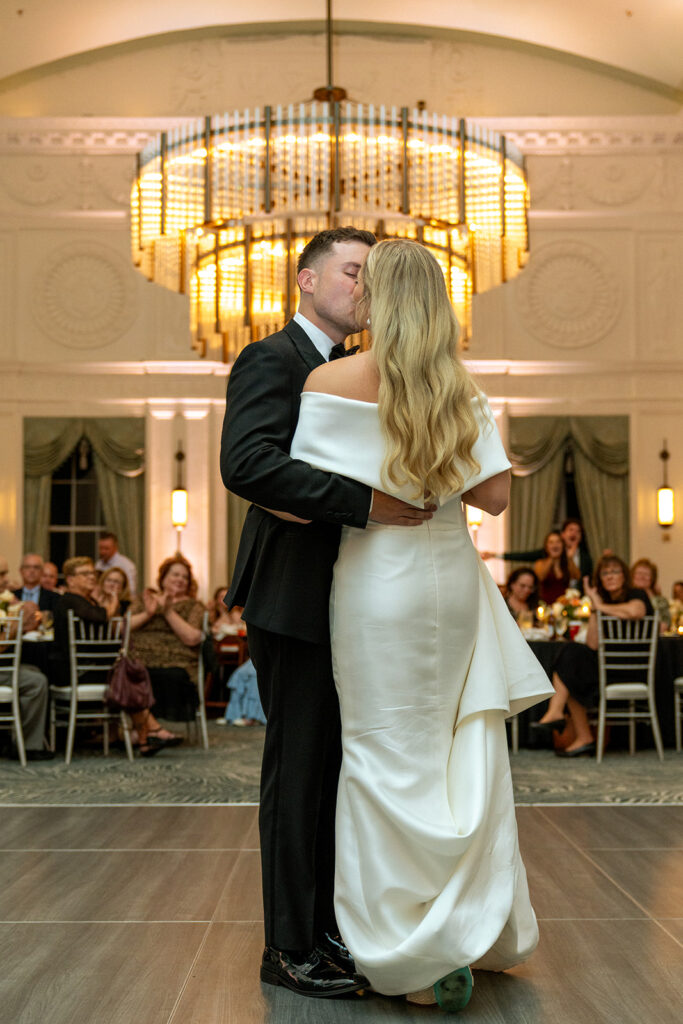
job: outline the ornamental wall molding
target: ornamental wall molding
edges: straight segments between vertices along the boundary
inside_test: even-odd
[[[683,152],[683,117],[653,115],[649,117],[579,118],[475,118],[476,122],[502,132],[526,153],[597,152],[669,151]],[[85,117],[25,118],[0,118],[0,153],[17,152],[138,152],[159,132],[187,122],[187,116],[141,118]]]
[[[99,349],[116,340],[132,326],[137,316],[137,284],[127,260],[114,250],[93,241],[67,243],[53,250],[39,267],[35,275],[32,292],[33,317],[43,333],[68,349]]]
[[[534,250],[526,270],[515,283],[518,309],[523,323],[537,339],[553,347],[573,350],[595,344],[610,331],[620,313],[621,295],[617,278],[607,263],[605,253],[594,246],[578,241],[559,241],[546,244]]]
[[[522,117],[500,118],[478,118],[477,122],[502,132],[525,153],[532,154],[579,152],[594,153],[602,152],[665,151],[683,152],[683,117],[663,115],[633,117],[533,118]]]

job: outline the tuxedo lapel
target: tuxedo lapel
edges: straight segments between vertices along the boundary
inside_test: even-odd
[[[325,360],[301,326],[296,321],[292,320],[285,325],[283,330],[291,339],[297,351],[310,370],[314,369],[318,366],[323,364]]]

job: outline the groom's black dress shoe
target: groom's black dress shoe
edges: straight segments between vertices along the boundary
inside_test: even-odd
[[[324,932],[317,945],[318,949],[323,951],[329,958],[347,973],[352,974],[356,973],[356,967],[354,959],[338,933]]]
[[[365,987],[365,979],[351,972],[346,972],[321,949],[317,948],[311,951],[293,952],[279,951],[271,947],[266,947],[263,954],[260,975],[261,980],[267,984],[283,986],[302,995],[321,998],[330,997],[339,997],[352,994]]]

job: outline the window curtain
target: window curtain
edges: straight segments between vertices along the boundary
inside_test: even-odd
[[[112,418],[96,419],[74,418],[25,418],[24,424],[24,549],[47,555],[49,530],[52,474],[70,455],[84,436],[91,444],[97,480],[107,527],[118,536],[120,550],[138,565],[144,564],[144,420],[140,418]]]
[[[629,462],[628,417],[512,417],[509,422],[510,455],[513,476],[511,494],[511,550],[526,550],[538,547],[546,534],[554,526],[553,517],[562,483],[566,450],[571,445],[574,461],[574,480],[588,547],[593,561],[597,561],[605,548],[609,548],[629,562]]]
[[[573,443],[575,487],[591,556],[595,564],[605,549],[610,549],[629,564],[630,558],[629,472],[629,423],[627,417],[577,417],[570,420]]]
[[[540,546],[546,534],[552,529],[555,507],[563,476],[568,433],[567,418],[547,417],[509,418],[510,459],[512,467],[511,500],[511,551],[532,550]]]

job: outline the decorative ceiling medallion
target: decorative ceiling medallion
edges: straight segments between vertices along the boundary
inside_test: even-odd
[[[517,283],[518,306],[523,321],[534,336],[545,343],[558,348],[571,349],[582,347],[595,343],[611,329],[619,313],[620,295],[618,283],[606,263],[604,253],[588,244],[564,241],[547,244],[534,252],[525,273]]]
[[[39,270],[35,287],[34,316],[42,330],[53,339],[66,347],[80,350],[101,348],[119,338],[133,323],[137,310],[137,299],[134,281],[126,261],[115,251],[91,242],[78,242],[61,246],[52,253]]]

